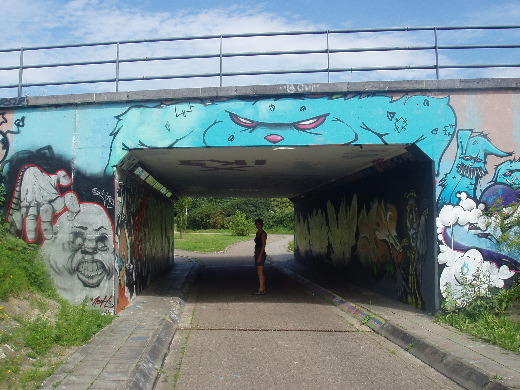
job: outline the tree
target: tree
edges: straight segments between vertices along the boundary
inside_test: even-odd
[[[234,235],[241,236],[245,236],[249,234],[252,230],[253,222],[247,219],[245,214],[240,211],[236,211],[232,217],[231,215],[231,220],[229,226],[232,231]]]
[[[182,197],[174,203],[175,213],[175,219],[180,235],[180,239],[184,238],[183,237],[183,232],[186,230],[187,224],[188,209],[192,208],[193,203],[193,199],[189,197]]]

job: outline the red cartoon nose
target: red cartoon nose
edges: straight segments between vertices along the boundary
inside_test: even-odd
[[[283,140],[284,138],[281,136],[277,134],[270,134],[272,135],[268,135],[265,137],[263,138],[265,139],[269,142],[275,144]]]

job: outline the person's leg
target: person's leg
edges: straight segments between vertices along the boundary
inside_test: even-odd
[[[264,266],[262,265],[256,267],[259,281],[259,292],[264,292],[265,290],[265,285]]]

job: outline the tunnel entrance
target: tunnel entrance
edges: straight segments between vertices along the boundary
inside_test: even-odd
[[[295,259],[329,271],[342,273],[366,287],[424,310],[435,310],[438,306],[438,297],[435,234],[435,186],[433,162],[415,145],[336,145],[285,147],[237,147],[142,149],[129,151],[119,166],[127,174],[173,201],[182,197],[287,198],[293,202],[295,209]]]

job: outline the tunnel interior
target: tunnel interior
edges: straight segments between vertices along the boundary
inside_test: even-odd
[[[408,156],[407,159],[417,159],[420,152],[414,145],[319,145],[313,146],[278,147],[229,147],[195,148],[145,149],[130,150],[119,166],[150,182],[149,175],[166,187],[177,197],[191,196],[206,197],[255,197],[260,198],[273,197],[294,199],[323,188],[333,183],[373,167],[383,167],[384,163],[399,156]]]
[[[435,195],[433,162],[415,144],[388,145],[331,145],[288,147],[239,147],[139,149],[129,151],[119,165],[119,169],[132,177],[144,187],[149,187],[171,201],[184,197],[289,198],[295,206],[295,259],[323,270],[343,274],[347,278],[375,291],[425,310],[432,310],[438,305],[437,270],[435,260],[434,201]]]

